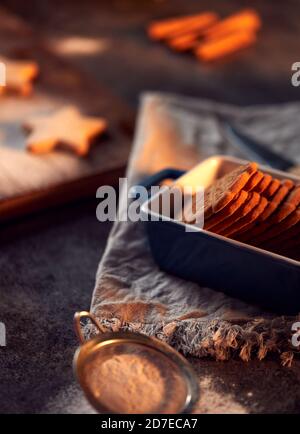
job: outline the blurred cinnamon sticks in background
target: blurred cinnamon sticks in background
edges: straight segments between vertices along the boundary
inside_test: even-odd
[[[245,9],[235,14],[223,19],[213,12],[205,12],[200,14],[180,17],[164,20],[152,22],[148,28],[148,34],[151,39],[162,41],[171,48],[179,52],[192,51],[200,61],[214,61],[254,44],[256,40],[257,33],[261,26],[261,20],[257,12],[251,9]]]
[[[218,20],[218,15],[214,13],[208,12],[199,14],[160,21],[156,21],[150,24],[148,31],[149,36],[153,39],[158,40],[162,40],[175,38],[182,35],[192,32],[202,31],[206,29],[213,24]]]

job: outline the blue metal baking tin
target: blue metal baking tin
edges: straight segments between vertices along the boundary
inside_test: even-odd
[[[158,199],[159,192],[142,205],[142,212],[146,226],[151,250],[154,258],[161,269],[178,277],[195,282],[202,286],[221,291],[229,295],[282,314],[296,314],[300,312],[300,262],[280,255],[226,238],[208,231],[190,225],[187,233],[184,223],[156,214],[153,210],[153,202]],[[176,183],[187,182],[191,179],[201,183],[205,187],[221,176],[245,162],[229,157],[216,156],[202,162],[191,171],[186,173],[173,169],[167,169],[151,177],[144,185],[149,185],[157,184],[165,178],[178,178]],[[288,177],[299,183],[300,178],[265,167],[260,168],[266,172],[280,179]]]

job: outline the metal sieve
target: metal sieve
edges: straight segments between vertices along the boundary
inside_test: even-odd
[[[197,376],[187,360],[167,344],[155,338],[131,332],[106,332],[93,315],[88,312],[75,313],[74,320],[75,331],[81,345],[77,350],[74,356],[73,365],[76,377],[88,400],[97,411],[101,413],[138,414],[189,413],[198,399],[199,392]],[[89,319],[96,327],[99,332],[95,337],[89,340],[84,339],[81,322],[83,318]]]

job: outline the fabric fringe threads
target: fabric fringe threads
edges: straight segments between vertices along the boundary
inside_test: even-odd
[[[234,358],[241,358],[245,363],[256,357],[260,362],[268,355],[275,355],[280,358],[282,366],[291,367],[295,356],[300,354],[300,348],[294,347],[291,342],[292,334],[292,325],[300,319],[300,315],[296,317],[281,317],[270,320],[257,318],[239,325],[222,320],[204,321],[173,321],[169,323],[161,324],[132,323],[122,322],[116,318],[101,320],[101,316],[94,312],[101,325],[109,331],[128,331],[141,333],[155,337],[165,342],[186,356],[191,356],[199,358],[210,357],[218,361],[224,361]],[[96,329],[92,326],[86,326],[86,336],[93,337]]]

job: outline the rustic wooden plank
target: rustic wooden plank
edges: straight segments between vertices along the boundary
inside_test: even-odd
[[[93,193],[101,183],[114,182],[123,171],[129,154],[130,140],[126,126],[131,120],[133,116],[128,106],[105,89],[93,83],[88,76],[55,55],[40,41],[36,42],[27,26],[20,27],[14,22],[8,35],[9,43],[4,50],[4,38],[0,44],[0,52],[15,57],[36,60],[42,70],[32,96],[26,98],[17,96],[2,96],[0,100],[0,220],[19,214]],[[65,105],[76,105],[83,114],[103,117],[107,119],[109,124],[108,132],[97,140],[88,156],[81,158],[69,152],[58,150],[45,155],[33,155],[25,149],[25,133],[22,127],[25,120],[32,116],[49,113]],[[7,15],[0,10],[0,28]],[[19,30],[23,36],[21,45],[18,41]]]

